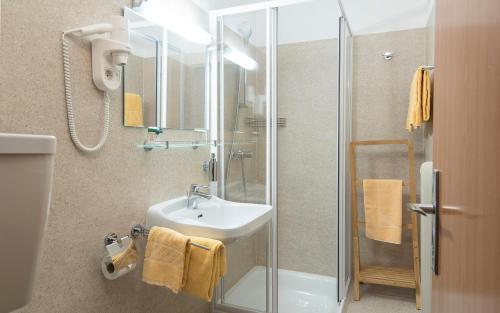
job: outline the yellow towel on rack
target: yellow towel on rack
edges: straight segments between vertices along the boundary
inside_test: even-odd
[[[430,120],[431,108],[431,85],[430,70],[419,67],[414,74],[410,89],[408,113],[406,123],[406,129],[410,132],[414,131],[417,128],[421,127],[423,122]]]
[[[406,128],[410,133],[417,128],[421,127],[423,118],[422,115],[422,84],[423,70],[420,66],[414,74],[410,90],[408,111],[406,124]]]
[[[398,244],[401,244],[402,222],[402,188],[403,184],[402,180],[367,179],[363,181],[364,198],[365,224],[366,237],[375,240]]]
[[[167,287],[177,294],[184,286],[186,281],[191,250],[190,242],[190,238],[167,228],[157,227],[152,227],[149,233],[146,247],[143,271],[143,281],[150,284]]]
[[[142,99],[140,95],[133,93],[125,93],[124,108],[124,126],[144,127],[143,114],[143,110]]]
[[[132,241],[127,248],[122,252],[112,257],[112,261],[115,271],[119,271],[121,269],[130,266],[128,265],[136,264],[138,260],[137,250],[134,242]]]
[[[423,69],[422,86],[422,117],[423,121],[429,121],[430,119],[431,107],[431,83],[430,70],[425,69],[424,71]]]
[[[192,295],[207,301],[211,301],[213,294],[213,289],[218,282],[225,274],[227,269],[226,260],[226,254],[224,245],[220,241],[211,239],[191,236],[191,242],[210,248],[210,250],[206,250],[192,245],[191,252],[191,256],[189,264],[189,270],[187,276],[187,281],[183,290]]]

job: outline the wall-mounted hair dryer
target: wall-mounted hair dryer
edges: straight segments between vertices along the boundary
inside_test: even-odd
[[[102,36],[95,36],[95,38],[91,38],[92,48],[92,59],[93,79],[96,87],[103,91],[116,89],[120,86],[121,80],[121,66],[126,65],[128,56],[131,51],[131,47],[129,43],[129,29],[128,20],[122,16],[112,16],[111,23],[105,23],[95,24],[80,28],[68,30],[63,33],[66,35],[72,34],[77,36],[84,37],[95,35],[104,35]]]
[[[63,60],[66,104],[67,106],[68,124],[71,137],[76,147],[85,152],[91,152],[99,150],[105,144],[109,129],[110,101],[108,91],[115,90],[120,86],[122,74],[122,66],[126,65],[128,57],[131,51],[131,47],[129,43],[129,29],[128,20],[122,16],[112,16],[111,23],[103,23],[90,25],[85,27],[67,30],[62,35]],[[90,36],[92,48],[92,60],[93,80],[96,87],[104,92],[105,115],[104,127],[102,135],[99,143],[92,147],[85,146],[80,141],[77,135],[75,126],[73,108],[69,48],[69,43],[65,36],[69,35],[84,37]]]

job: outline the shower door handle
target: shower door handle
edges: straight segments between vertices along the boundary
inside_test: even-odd
[[[433,218],[432,225],[432,245],[431,250],[432,260],[431,264],[433,273],[438,276],[438,255],[439,233],[438,229],[439,225],[439,209],[440,203],[439,198],[439,194],[440,172],[437,170],[433,170],[432,197],[432,204],[420,204],[410,203],[408,206],[408,210],[419,214],[423,216],[428,216],[428,214],[435,215],[429,218]]]

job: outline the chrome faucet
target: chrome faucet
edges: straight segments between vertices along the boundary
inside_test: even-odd
[[[210,187],[208,186],[197,184],[192,184],[189,191],[187,199],[187,208],[195,209],[194,204],[192,207],[191,204],[191,198],[194,196],[202,197],[206,199],[211,199],[212,195],[207,191],[208,192],[205,192],[200,189],[204,189],[209,190]]]

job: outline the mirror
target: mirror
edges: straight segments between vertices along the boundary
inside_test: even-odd
[[[207,129],[208,107],[207,85],[208,67],[207,46],[191,42],[157,24],[153,23],[129,8],[124,8],[124,14],[130,21],[130,40],[132,51],[127,65],[124,70],[123,99],[123,120],[124,126],[133,127],[146,127],[153,126],[170,129],[190,130],[195,129]]]
[[[167,53],[167,115],[167,128],[185,129],[205,128],[205,118],[204,114],[205,110],[206,88],[207,63],[206,56],[206,47],[189,42],[174,33],[168,32],[169,43]]]
[[[130,31],[130,41],[132,48],[132,52],[129,58],[128,63],[124,71],[124,77],[123,84],[124,88],[123,103],[123,110],[124,114],[123,118],[124,126],[139,127],[158,126],[157,119],[160,111],[158,107],[159,99],[157,98],[160,82],[158,72],[158,52],[161,42],[152,37],[140,32]]]

